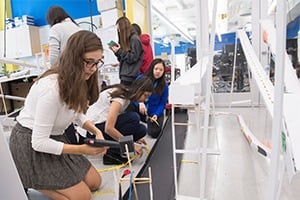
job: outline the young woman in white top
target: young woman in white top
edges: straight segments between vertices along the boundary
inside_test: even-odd
[[[97,190],[101,183],[101,176],[83,154],[90,155],[104,154],[107,148],[98,148],[89,146],[85,144],[79,145],[68,144],[66,138],[63,134],[65,129],[70,123],[74,122],[95,135],[97,139],[104,139],[102,132],[94,126],[92,122],[88,120],[85,115],[89,104],[93,104],[97,100],[99,95],[98,80],[98,73],[95,73],[102,63],[103,47],[101,41],[94,33],[82,30],[72,35],[67,43],[66,50],[62,54],[59,61],[59,66],[51,69],[47,71],[38,78],[32,86],[26,98],[24,107],[17,118],[17,123],[11,132],[9,146],[24,188],[32,188],[41,192],[52,199],[70,199],[91,200],[91,191]]]
[[[69,15],[64,9],[58,6],[54,6],[49,8],[46,18],[49,25],[50,25],[49,34],[49,60],[51,65],[53,65],[57,64],[59,56],[64,49],[68,39],[72,34],[80,30],[82,30],[81,29],[75,21]]]
[[[132,135],[134,141],[138,141],[144,137],[147,133],[147,129],[144,125],[140,123],[140,117],[138,113],[134,112],[124,112],[130,103],[130,101],[134,101],[143,102],[150,96],[153,90],[153,84],[151,78],[145,77],[140,79],[133,82],[131,86],[127,87],[122,84],[118,84],[110,86],[106,89],[101,92],[97,102],[90,106],[87,112],[87,116],[103,133],[105,139],[118,141],[122,136]],[[118,149],[117,151],[111,148],[110,148],[104,156],[103,161],[104,164],[120,164],[127,161],[127,159],[122,159]],[[135,145],[135,150],[137,154],[141,154],[142,151],[139,145]]]

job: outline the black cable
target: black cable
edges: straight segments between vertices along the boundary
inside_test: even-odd
[[[97,26],[95,24],[91,24],[91,22],[83,21],[81,22],[79,22],[78,25],[87,24],[90,26],[95,27],[93,28],[97,29]]]

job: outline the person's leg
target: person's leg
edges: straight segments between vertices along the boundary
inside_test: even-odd
[[[60,200],[90,200],[91,198],[91,192],[89,188],[84,181],[81,181],[81,182],[71,187],[61,190],[38,190],[42,193],[51,199]]]
[[[134,112],[127,112],[119,115],[115,126],[124,136],[131,135],[133,135],[134,141],[136,141],[142,138],[146,135],[147,129],[144,125],[140,123],[140,117],[138,113]]]
[[[98,190],[101,185],[102,181],[102,178],[98,171],[94,168],[96,167],[91,166],[91,167],[87,173],[84,179],[84,182],[87,184],[91,191],[95,191]]]
[[[118,117],[116,121],[115,128],[121,132],[121,134],[125,136],[129,135],[133,135],[134,139],[134,141],[136,141],[145,136],[147,131],[146,127],[142,124],[140,122],[140,117],[138,113],[134,112],[125,112],[125,113],[118,115]],[[96,124],[96,127],[101,130],[104,134],[103,135],[106,140],[115,140],[107,134],[104,130],[105,130],[105,122],[102,123]],[[92,134],[87,134],[87,137],[90,137],[88,136]]]
[[[80,199],[86,200],[84,199],[90,200],[91,198],[91,191],[95,191],[100,187],[102,180],[101,176],[93,166],[91,166],[91,167],[87,173],[83,181],[69,188],[61,190],[38,190],[41,192],[52,199],[63,200],[82,200]]]
[[[126,109],[126,112],[130,112],[130,111],[138,113],[140,117],[140,121],[145,122],[146,122],[146,115],[140,113],[139,107],[139,103],[135,101],[133,102],[131,102]]]
[[[147,131],[146,127],[144,125],[140,124],[140,119],[139,115],[135,112],[127,112],[119,115],[116,121],[116,123],[115,128],[119,130],[124,136],[133,135],[134,142],[145,136]],[[122,157],[120,154],[120,149],[116,148],[109,148],[106,153],[103,157],[103,162],[105,165],[114,164],[120,164],[125,163],[127,162],[127,158]],[[96,124],[96,127],[100,129],[104,134],[103,135],[106,140],[114,140],[114,139],[104,132],[105,126],[105,121],[104,123]]]

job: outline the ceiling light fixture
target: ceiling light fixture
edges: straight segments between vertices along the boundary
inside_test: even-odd
[[[159,11],[154,7],[152,5],[152,9],[151,10],[153,13],[155,15],[160,19],[167,25],[175,31],[181,35],[181,37],[182,37],[186,40],[192,44],[194,44],[194,41],[192,37],[187,34],[182,30],[179,28],[168,19]]]

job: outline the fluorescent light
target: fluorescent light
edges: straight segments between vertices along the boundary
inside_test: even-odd
[[[168,19],[159,11],[154,7],[152,5],[152,10],[153,14],[154,14],[166,24],[176,32],[180,34],[181,36],[182,37],[192,44],[194,44],[194,41],[192,37],[187,34],[182,30],[174,24]]]

